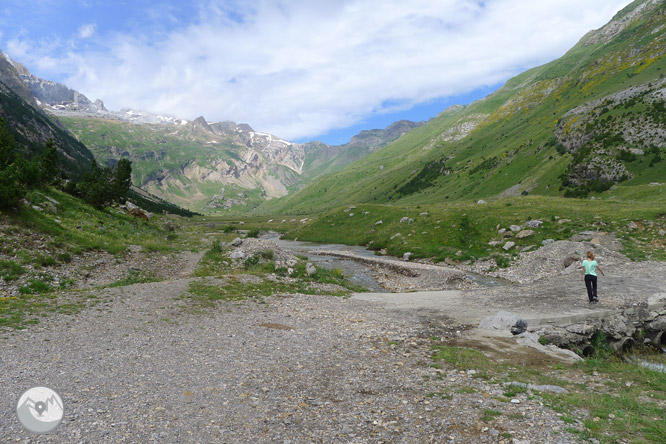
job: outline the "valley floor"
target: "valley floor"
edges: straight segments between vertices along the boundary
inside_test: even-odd
[[[94,294],[96,302],[75,315],[54,314],[23,330],[3,330],[0,340],[3,348],[0,381],[6,401],[0,412],[0,440],[34,442],[112,442],[341,443],[569,443],[581,441],[583,424],[593,420],[586,408],[557,409],[558,402],[537,391],[508,389],[505,383],[528,378],[544,379],[573,391],[614,391],[594,373],[561,364],[539,351],[508,348],[500,355],[506,365],[491,372],[473,360],[456,365],[439,357],[439,351],[456,344],[464,345],[470,328],[482,318],[501,309],[522,310],[529,306],[529,314],[554,315],[567,311],[590,312],[578,274],[567,274],[529,284],[445,291],[442,298],[419,304],[420,293],[383,294],[358,293],[349,298],[278,291],[264,298],[219,301],[209,305],[196,304],[189,296],[194,285],[225,286],[225,276],[194,278],[202,253],[175,255],[130,251],[123,260],[100,257],[78,294]],[[642,302],[647,296],[666,291],[664,281],[650,278],[664,275],[666,265],[657,262],[609,266],[601,287],[601,308],[612,309]],[[52,435],[29,435],[18,422],[13,407],[22,391],[37,384],[55,389],[65,402],[65,419]],[[115,287],[101,287],[133,267],[166,280]],[[234,279],[254,284],[262,278],[241,272]],[[654,399],[661,416],[645,420],[664,423],[662,398]],[[412,264],[422,270],[433,266]]]

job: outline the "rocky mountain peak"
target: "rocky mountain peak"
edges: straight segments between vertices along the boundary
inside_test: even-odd
[[[653,13],[656,6],[660,4],[664,0],[645,0],[643,1],[636,1],[617,13],[611,21],[599,29],[592,31],[585,35],[581,41],[584,46],[596,44],[606,44],[618,35],[633,22],[645,15]]]
[[[203,116],[199,116],[191,122],[191,125],[196,128],[201,128],[209,132],[213,133],[214,131],[208,123]]]

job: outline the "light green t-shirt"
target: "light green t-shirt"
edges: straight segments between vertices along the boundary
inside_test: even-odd
[[[583,260],[582,264],[585,269],[585,274],[588,275],[597,276],[596,273],[596,269],[598,265],[598,264],[595,259],[594,261]]]

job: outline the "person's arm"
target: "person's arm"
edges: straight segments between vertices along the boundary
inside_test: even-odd
[[[584,280],[585,272],[585,267],[586,266],[582,265],[579,267],[581,270],[581,279]]]
[[[601,267],[597,265],[596,269],[600,271],[603,276],[605,276],[605,274],[601,268]]]

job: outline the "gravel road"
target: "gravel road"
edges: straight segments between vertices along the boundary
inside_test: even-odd
[[[390,309],[379,303],[326,296],[276,295],[261,303],[252,301],[224,302],[202,313],[191,309],[191,301],[177,298],[187,291],[191,278],[186,278],[97,291],[105,302],[74,316],[58,315],[24,331],[6,333],[0,339],[0,386],[4,395],[0,413],[0,441],[5,442],[104,443],[108,442],[213,443],[480,443],[575,443],[558,415],[524,393],[517,395],[518,404],[496,400],[505,390],[465,372],[431,368],[430,335],[455,335],[456,324],[439,311]],[[65,419],[51,435],[34,435],[24,431],[13,411],[22,391],[37,385],[49,386],[59,393],[65,405]],[[486,408],[502,413],[490,423],[481,420]]]

